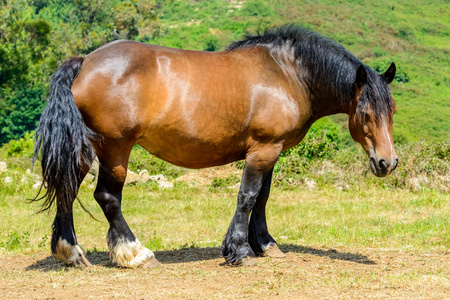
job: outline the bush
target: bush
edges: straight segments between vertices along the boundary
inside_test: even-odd
[[[446,193],[450,192],[450,142],[442,142],[433,144],[424,142],[412,144],[397,146],[396,151],[399,158],[399,164],[396,170],[390,175],[384,178],[377,178],[371,173],[366,153],[360,147],[356,151],[349,149],[344,149],[337,151],[325,158],[308,159],[289,155],[280,159],[278,172],[274,176],[275,185],[290,186],[301,186],[306,180],[314,180],[319,186],[334,186],[339,189],[366,189],[370,186],[386,189],[400,188],[415,191],[430,189]]]
[[[382,60],[375,60],[370,63],[370,67],[372,68],[379,73],[384,73],[392,62],[388,60],[384,59],[380,59]],[[396,82],[407,83],[411,80],[410,79],[405,69],[402,65],[396,65],[397,69],[396,74],[394,79]]]
[[[46,103],[44,100],[46,96],[47,88],[46,84],[38,84],[34,86],[17,87],[17,90],[0,90],[0,98],[3,98],[0,104],[0,145],[4,144],[13,139],[18,139],[24,136],[25,132],[30,131],[35,129],[39,121],[40,116],[44,108]]]
[[[274,168],[274,172],[277,173],[283,170],[290,173],[299,174],[305,171],[308,166],[310,161],[314,159],[323,159],[327,157],[331,157],[339,148],[338,145],[340,141],[340,136],[338,127],[328,118],[323,118],[314,123],[310,130],[301,143],[296,146],[289,149],[282,153],[279,160]]]
[[[35,145],[33,137],[34,137],[34,131],[32,132],[27,132],[24,137],[19,139],[20,140],[12,140],[7,144],[4,146],[6,149],[6,153],[7,157],[22,157],[31,158],[33,154],[34,149],[34,145]]]

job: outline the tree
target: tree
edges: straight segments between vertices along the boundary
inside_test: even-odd
[[[47,88],[47,82],[38,80],[44,75],[41,65],[46,63],[46,53],[49,43],[50,24],[42,19],[32,19],[35,10],[31,6],[29,1],[23,0],[1,1],[0,16],[1,20],[0,27],[0,145],[14,138],[20,138],[26,131],[33,130],[44,106],[43,96]]]
[[[131,39],[139,41],[148,41],[155,35],[159,35],[159,24],[156,12],[156,1],[132,0],[127,1],[115,0],[40,0],[36,1],[28,0],[0,0],[0,145],[12,139],[17,139],[36,127],[40,115],[44,107],[50,78],[62,61],[71,56],[78,55],[85,55],[106,43],[121,38]]]

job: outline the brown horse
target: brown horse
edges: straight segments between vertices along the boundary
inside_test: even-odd
[[[48,209],[56,201],[57,211],[53,226],[51,246],[53,255],[67,264],[90,265],[76,239],[72,215],[72,206],[80,184],[90,167],[95,155],[99,158],[100,168],[97,185],[94,195],[110,224],[107,240],[113,262],[125,267],[152,266],[159,264],[151,251],[141,245],[128,226],[121,212],[122,191],[126,175],[129,156],[134,144],[140,145],[157,157],[176,165],[189,168],[202,168],[220,165],[244,159],[245,163],[236,211],[223,242],[222,251],[226,261],[235,264],[252,264],[254,255],[284,256],[267,230],[265,207],[269,195],[273,168],[281,152],[298,144],[315,120],[328,115],[343,113],[349,114],[349,127],[353,139],[361,144],[369,156],[371,170],[377,176],[385,176],[396,168],[398,159],[394,151],[392,139],[392,122],[396,107],[388,86],[395,76],[395,64],[391,65],[384,74],[379,75],[338,44],[318,34],[293,25],[269,30],[233,43],[223,52],[202,52],[181,50],[122,40],[107,44],[84,57],[69,58],[58,70],[52,78],[49,100],[36,131],[35,159],[42,148],[43,185],[47,188],[44,196],[33,200],[44,199],[43,210]]]

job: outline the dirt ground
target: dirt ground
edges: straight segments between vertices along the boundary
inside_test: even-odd
[[[88,253],[87,257],[95,266],[83,269],[66,266],[45,253],[22,255],[0,255],[0,299],[47,299],[88,298],[101,299],[120,298],[143,299],[330,299],[450,299],[450,253],[422,253],[385,251],[378,249],[323,249],[304,247],[296,245],[281,245],[280,248],[288,255],[284,259],[258,258],[257,266],[247,267],[233,267],[225,264],[219,248],[192,248],[177,250],[155,252],[157,258],[163,263],[162,267],[151,269],[126,269],[113,266],[109,261],[108,252],[96,252]]]

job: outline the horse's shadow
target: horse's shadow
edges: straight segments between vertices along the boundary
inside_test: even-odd
[[[162,264],[169,264],[184,263],[222,258],[222,255],[220,247],[210,247],[200,248],[195,247],[191,248],[184,248],[175,250],[161,251],[154,251],[155,255]],[[290,252],[301,253],[324,257],[328,257],[334,260],[343,260],[361,264],[372,265],[376,264],[375,262],[364,255],[357,253],[341,252],[333,249],[325,250],[290,244],[282,244],[278,247],[285,253]],[[50,256],[38,261],[27,267],[26,270],[38,270],[43,272],[67,270],[70,268],[63,263]],[[117,267],[110,262],[109,252],[91,251],[86,254],[88,260],[95,265],[112,268]]]
[[[32,264],[26,267],[26,270],[29,271],[36,270],[44,272],[57,271],[67,271],[73,268],[69,266],[53,257],[54,256],[49,256],[45,258],[40,260],[39,260]],[[109,256],[109,252],[99,251],[88,251],[86,254],[87,259],[94,265],[98,265],[106,267],[115,267],[110,261]]]
[[[281,244],[279,247],[284,253],[291,252],[309,254],[317,256],[325,257],[329,257],[330,259],[337,260],[343,260],[361,264],[372,265],[377,264],[366,256],[358,253],[343,252],[333,249],[323,250],[304,246],[289,244]]]

